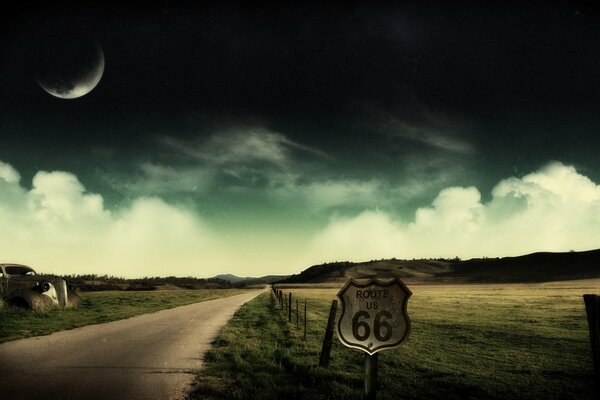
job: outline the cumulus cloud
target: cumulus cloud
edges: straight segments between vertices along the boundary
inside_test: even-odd
[[[20,174],[9,164],[0,161],[0,179],[1,179],[8,183],[12,183],[19,182],[20,180]]]
[[[219,257],[221,245],[212,233],[192,211],[166,203],[159,198],[143,197],[136,199],[130,206],[118,212],[111,212],[104,207],[103,199],[99,194],[88,193],[74,174],[59,171],[49,172],[40,171],[34,176],[31,189],[25,189],[20,184],[15,169],[3,162],[1,169],[3,178],[0,182],[0,224],[4,229],[0,247],[3,262],[14,262],[32,265],[43,271],[61,273],[93,273],[126,276],[167,275],[171,274],[204,276],[219,272],[223,259]]]
[[[392,213],[377,209],[377,196],[382,191],[381,182],[329,181],[308,183],[298,188],[299,201],[330,212],[331,218],[325,226],[312,231],[295,231],[293,220],[278,226],[266,225],[229,228],[209,224],[194,211],[178,204],[170,204],[158,197],[141,196],[118,210],[107,210],[101,195],[88,192],[74,174],[58,171],[36,173],[29,189],[22,185],[19,174],[10,164],[0,163],[0,225],[5,229],[0,245],[1,261],[29,264],[43,271],[58,273],[93,273],[126,276],[173,275],[211,276],[225,271],[245,275],[294,272],[310,264],[336,260],[359,260],[388,257],[406,258],[419,257],[471,257],[516,255],[536,251],[555,251],[582,250],[600,247],[600,186],[570,166],[555,162],[520,178],[513,177],[502,180],[493,188],[490,201],[483,201],[480,191],[474,187],[446,187],[428,205],[417,209],[410,219],[402,220]],[[364,204],[363,211],[353,217],[342,217],[335,206]],[[168,174],[164,171],[148,166],[153,173]]]
[[[50,173],[41,170],[33,177],[33,186],[26,196],[29,209],[33,218],[42,223],[52,223],[56,221],[72,222],[86,220],[104,220],[108,215],[103,206],[103,198],[99,195],[86,193],[85,189],[75,176],[69,173],[59,171]]]
[[[332,220],[313,240],[312,252],[323,260],[346,259],[363,259],[387,257],[471,257],[515,255],[537,251],[567,251],[571,249],[582,250],[600,247],[600,186],[576,171],[574,167],[555,162],[521,178],[509,178],[501,181],[494,187],[490,202],[482,202],[479,190],[474,187],[452,187],[442,190],[428,207],[418,208],[411,222],[398,220],[389,214],[377,211],[365,211],[356,217]]]

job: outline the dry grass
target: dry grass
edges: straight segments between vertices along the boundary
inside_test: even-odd
[[[484,285],[412,285],[413,296],[410,300],[408,309],[412,322],[412,335],[400,348],[380,352],[380,399],[591,399],[592,365],[582,293],[599,293],[598,280],[559,282],[550,284]],[[196,398],[277,398],[360,399],[363,352],[345,347],[335,338],[330,369],[324,369],[317,366],[330,303],[339,289],[310,289],[304,286],[283,290],[308,301],[308,341],[302,341],[302,329],[296,329],[294,313],[292,325],[285,322],[283,313],[263,299],[252,302],[245,307],[245,315],[261,314],[263,320],[270,314],[269,325],[255,325],[249,318],[238,318],[226,329],[227,345],[216,348],[208,360],[207,371],[195,394]],[[229,383],[217,387],[206,383],[212,380]],[[269,341],[247,340],[248,337],[260,338],[269,336]],[[263,388],[259,393],[252,390],[252,385]],[[242,361],[249,369],[238,368]],[[268,374],[258,374],[264,366]]]

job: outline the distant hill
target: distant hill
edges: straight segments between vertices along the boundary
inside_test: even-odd
[[[515,257],[471,259],[464,261],[457,259],[432,259],[410,260],[387,259],[364,262],[338,262],[311,266],[300,273],[278,282],[281,283],[316,283],[343,282],[350,278],[386,278],[399,277],[404,281],[412,283],[495,283],[540,282],[600,278],[600,249],[591,251],[559,253],[544,252]]]
[[[251,279],[248,277],[239,277],[235,275],[231,274],[220,274],[213,277],[213,278],[217,279],[221,279],[227,281],[234,284],[244,280]]]
[[[345,281],[350,278],[369,278],[374,277],[385,278],[389,278],[397,276],[403,278],[427,279],[443,273],[446,273],[451,271],[449,262],[444,260],[404,260],[390,259],[388,260],[375,260],[364,262],[355,263],[351,262],[337,262],[312,266],[297,275],[293,275],[287,279],[280,282],[283,283],[323,283],[328,282]]]
[[[473,259],[451,264],[451,271],[439,276],[446,278],[455,277],[470,282],[534,282],[555,281],[600,278],[600,249],[591,251],[558,253],[544,252],[534,253],[522,256],[487,259]]]
[[[270,275],[259,277],[241,277],[231,274],[221,274],[209,279],[214,279],[227,281],[236,286],[247,286],[261,284],[269,284],[278,281],[286,279],[290,277],[290,275]]]

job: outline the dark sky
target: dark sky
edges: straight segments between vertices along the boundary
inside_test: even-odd
[[[140,197],[157,197],[168,203],[189,205],[218,230],[238,229],[238,222],[265,232],[314,232],[336,216],[352,217],[374,208],[407,221],[415,221],[417,208],[430,206],[440,191],[448,187],[477,187],[484,203],[492,200],[492,189],[505,178],[522,178],[553,162],[574,167],[581,176],[600,183],[600,16],[588,7],[570,2],[552,5],[534,2],[396,2],[354,5],[215,5],[184,6],[168,1],[141,6],[130,4],[98,4],[91,6],[55,4],[35,9],[14,9],[3,14],[0,60],[0,160],[20,172],[22,189],[29,190],[38,171],[65,171],[75,176],[88,192],[101,195],[107,210],[118,213]],[[64,100],[50,96],[40,88],[34,77],[40,66],[40,49],[59,37],[57,33],[91,38],[102,46],[106,62],[103,76],[95,90],[76,100]],[[319,205],[312,204],[315,197],[324,197]]]

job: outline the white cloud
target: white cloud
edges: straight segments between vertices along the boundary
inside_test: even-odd
[[[60,273],[93,273],[123,276],[169,275],[190,275],[203,276],[215,274],[221,271],[222,253],[221,244],[211,232],[194,213],[184,208],[168,204],[158,198],[138,198],[126,209],[113,213],[104,208],[101,195],[88,193],[74,174],[59,171],[49,172],[40,171],[34,176],[31,190],[26,190],[13,180],[0,180],[0,194],[11,194],[0,199],[0,225],[4,227],[3,237],[0,243],[1,262],[16,262],[31,265],[42,271]],[[3,163],[4,168],[10,171],[11,167]]]
[[[373,179],[368,181],[352,180],[326,180],[301,183],[298,175],[279,174],[270,176],[270,194],[276,198],[285,201],[296,200],[307,206],[313,211],[320,211],[342,206],[362,206],[360,207],[372,206],[376,207],[381,203],[387,202],[381,195],[384,189],[381,182]]]
[[[218,132],[206,138],[193,141],[185,141],[170,137],[162,137],[160,140],[165,149],[173,151],[178,161],[177,166],[151,162],[146,162],[135,166],[136,174],[129,176],[114,174],[105,175],[104,179],[113,187],[119,191],[135,195],[167,195],[208,191],[218,189],[214,183],[227,181],[232,188],[237,189],[247,186],[279,185],[282,176],[298,168],[299,160],[295,153],[304,153],[321,159],[329,157],[321,151],[290,140],[285,135],[262,128],[244,128]]]
[[[125,190],[129,193],[145,195],[160,195],[178,193],[190,193],[206,191],[212,185],[215,174],[214,170],[202,166],[182,167],[177,168],[148,162],[140,164],[138,168],[140,173],[137,177],[128,181],[119,182],[113,185]]]
[[[399,121],[390,133],[395,136],[405,138],[416,141],[444,150],[466,155],[471,155],[476,152],[475,147],[470,143],[459,138],[452,132],[419,127],[410,125]]]
[[[220,244],[213,233],[203,224],[193,212],[172,206],[157,198],[139,198],[129,208],[116,217],[106,233],[108,251],[105,255],[111,267],[129,275],[134,267],[137,275],[210,275],[219,273]]]
[[[394,220],[387,214],[377,211],[365,211],[356,217],[349,219],[334,219],[326,229],[318,234],[313,241],[311,255],[316,256],[314,262],[319,262],[341,260],[363,260],[371,258],[389,258],[394,257],[407,251],[406,240],[401,224]]]
[[[305,194],[310,202],[321,207],[331,207],[339,205],[350,204],[352,205],[359,204],[363,205],[368,204],[373,204],[377,199],[377,193],[380,188],[380,184],[376,181],[373,180],[369,181],[336,181],[314,182],[307,186]]]
[[[228,164],[241,164],[259,162],[280,165],[287,163],[293,151],[299,151],[321,157],[327,156],[319,150],[300,144],[289,139],[285,135],[262,128],[248,128],[246,129],[236,129],[218,133],[211,136],[207,139],[196,143],[189,143],[168,137],[163,138],[163,143],[172,149],[193,159],[200,160],[219,165]]]
[[[20,180],[20,174],[9,164],[0,161],[0,179],[1,179],[8,183],[18,183]]]
[[[388,213],[376,210],[377,195],[382,191],[380,182],[331,181],[310,183],[297,189],[302,201],[325,210],[344,204],[367,204],[367,210],[354,217],[334,216],[326,227],[319,231],[295,230],[294,221],[286,221],[276,228],[271,225],[213,229],[195,212],[183,206],[170,204],[157,197],[138,197],[127,207],[114,211],[107,210],[100,195],[87,192],[76,176],[67,172],[38,172],[33,179],[31,190],[22,186],[17,170],[2,162],[0,185],[0,225],[5,228],[0,245],[1,262],[18,262],[31,265],[43,271],[59,273],[93,273],[126,276],[173,275],[209,276],[223,272],[251,275],[294,272],[313,263],[337,260],[360,260],[387,257],[407,258],[418,257],[469,257],[514,255],[537,251],[555,251],[582,250],[600,247],[600,187],[570,166],[554,163],[521,178],[509,178],[501,181],[493,188],[491,201],[482,202],[479,190],[474,187],[449,187],[441,191],[429,206],[417,209],[412,220],[401,221]]]
[[[522,178],[508,178],[498,183],[493,190],[491,202],[482,203],[480,193],[476,188],[451,187],[441,191],[430,206],[418,209],[413,222],[407,223],[397,220],[386,213],[366,211],[353,218],[335,219],[313,240],[312,251],[315,256],[323,261],[339,259],[367,259],[393,256],[402,258],[423,257],[471,257],[515,255],[537,251],[567,251],[571,249],[582,250],[600,247],[600,187],[588,178],[580,174],[572,167],[557,163],[552,163],[547,166]]]
[[[437,116],[428,111],[424,105],[420,104],[415,107],[420,109],[420,122],[409,122],[390,114],[383,112],[376,112],[376,125],[378,125],[382,133],[391,137],[398,137],[422,143],[429,146],[449,152],[456,153],[463,155],[474,155],[477,151],[476,147],[471,143],[462,138],[460,132],[464,127],[465,124],[452,121],[440,116]]]
[[[107,218],[108,214],[104,209],[102,196],[95,194],[85,193],[85,189],[75,176],[69,173],[58,171],[49,173],[40,170],[33,178],[33,186],[27,195],[27,203],[35,219],[41,222],[47,222],[55,220],[75,221],[90,218],[94,220]]]

